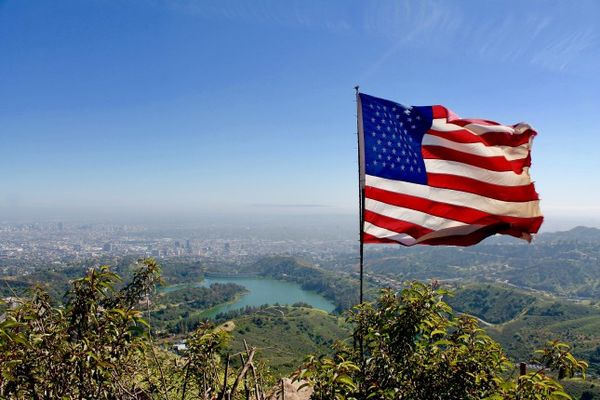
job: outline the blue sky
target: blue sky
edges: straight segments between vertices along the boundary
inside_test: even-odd
[[[190,216],[217,213],[244,214],[353,214],[356,210],[356,125],[353,86],[358,83],[366,93],[414,105],[444,104],[463,117],[478,117],[506,123],[529,122],[540,132],[534,144],[532,170],[547,218],[574,217],[590,221],[600,220],[600,135],[597,118],[600,113],[600,2],[594,1],[296,1],[80,0],[42,1],[0,1],[0,218],[50,218],[138,215]]]

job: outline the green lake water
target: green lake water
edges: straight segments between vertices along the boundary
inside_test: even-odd
[[[272,304],[277,303],[290,305],[299,302],[303,302],[311,305],[315,308],[330,312],[335,309],[335,305],[324,297],[314,292],[304,290],[297,284],[289,282],[266,278],[246,277],[208,277],[202,282],[202,286],[209,286],[214,283],[234,283],[246,288],[248,292],[235,301],[230,303],[222,304],[214,307],[201,314],[205,317],[209,318],[213,317],[219,313],[239,309],[248,306],[259,306],[265,304]]]

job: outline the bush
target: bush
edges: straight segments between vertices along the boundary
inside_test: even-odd
[[[160,279],[160,268],[154,260],[148,259],[135,272],[130,283],[118,291],[114,286],[121,278],[106,266],[88,270],[85,276],[72,282],[65,306],[52,304],[48,294],[39,288],[34,291],[31,298],[22,300],[20,305],[7,311],[4,319],[0,323],[0,399],[176,399],[240,399],[243,395],[240,389],[242,381],[246,389],[251,383],[256,393],[263,392],[259,381],[267,377],[255,365],[255,348],[247,346],[240,358],[246,357],[240,370],[229,367],[230,359],[225,353],[230,336],[225,330],[206,322],[188,336],[181,358],[154,345],[148,324],[143,318],[138,306],[146,308],[148,297]]]
[[[0,324],[0,397],[21,399],[86,398],[122,398],[138,396],[142,390],[141,380],[131,380],[141,369],[139,360],[147,349],[147,324],[135,307],[160,278],[160,267],[152,260],[145,260],[142,267],[135,273],[132,282],[119,291],[114,290],[114,285],[121,279],[107,267],[89,270],[83,278],[75,280],[67,295],[66,306],[54,306],[47,293],[37,287],[31,299],[8,311],[6,317]]]
[[[436,287],[414,282],[410,284],[398,294],[386,289],[375,303],[365,303],[353,309],[348,319],[354,325],[353,344],[337,343],[335,357],[309,357],[303,368],[296,372],[296,379],[305,379],[315,390],[312,398],[321,400],[366,399],[456,400],[495,399],[569,399],[559,382],[547,373],[555,370],[559,379],[585,373],[586,363],[575,359],[569,352],[569,347],[563,343],[551,342],[546,349],[539,351],[532,362],[539,367],[519,377],[514,365],[508,360],[500,346],[481,329],[474,318],[465,315],[455,316],[450,308],[441,298],[449,293]]]

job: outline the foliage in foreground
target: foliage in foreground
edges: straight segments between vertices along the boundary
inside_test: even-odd
[[[242,353],[226,354],[231,334],[210,324],[204,324],[187,338],[187,348],[180,357],[162,350],[153,343],[148,324],[142,317],[142,308],[149,310],[148,297],[160,277],[160,267],[152,260],[144,260],[129,283],[119,290],[115,287],[121,278],[107,267],[89,270],[83,278],[73,281],[64,306],[54,304],[41,288],[34,291],[33,296],[8,311],[0,322],[0,399],[203,399],[207,400],[264,398],[263,381],[268,379],[255,364],[256,349],[246,344]],[[313,399],[409,399],[414,400],[491,399],[569,399],[558,380],[585,373],[587,365],[571,356],[568,345],[555,342],[538,352],[529,373],[518,375],[498,344],[483,332],[472,317],[453,315],[451,308],[441,300],[446,291],[414,282],[399,294],[385,290],[376,303],[366,303],[352,310],[349,320],[354,327],[354,346],[339,344],[334,357],[309,358],[305,367],[296,376],[314,387]],[[235,369],[232,360],[241,360]]]
[[[35,289],[32,298],[9,311],[0,325],[0,395],[10,398],[102,398],[118,394],[137,395],[139,391],[130,378],[138,371],[138,360],[144,357],[146,323],[135,306],[160,278],[160,269],[154,262],[148,261],[133,278],[132,282],[118,292],[113,288],[120,278],[107,267],[90,270],[84,277],[73,282],[64,307],[54,306],[47,293],[40,288]]]
[[[454,316],[450,307],[442,299],[447,291],[419,283],[412,283],[398,294],[386,289],[376,303],[366,303],[354,309],[349,318],[355,328],[353,347],[339,342],[335,357],[309,357],[303,368],[296,373],[296,378],[306,380],[314,389],[313,399],[404,399],[419,400],[520,399],[571,399],[558,380],[585,374],[587,364],[574,358],[569,352],[569,345],[553,341],[543,350],[537,351],[530,372],[520,375],[515,367],[507,358],[499,345],[495,342],[479,327],[475,319],[466,315]]]
[[[53,305],[46,291],[37,288],[30,299],[24,300],[16,307],[9,310],[0,322],[0,399],[11,399],[219,399],[240,398],[242,385],[249,390],[251,384],[256,394],[261,392],[258,382],[260,372],[256,371],[253,360],[256,349],[247,346],[245,354],[238,354],[243,360],[241,370],[229,368],[229,356],[223,357],[230,333],[206,323],[187,338],[187,349],[180,358],[154,345],[148,324],[142,317],[141,307],[148,309],[148,296],[160,278],[160,267],[152,260],[144,260],[130,282],[119,291],[114,286],[121,279],[106,266],[89,270],[83,278],[73,281],[64,306]]]

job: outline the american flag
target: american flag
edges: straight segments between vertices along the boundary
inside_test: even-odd
[[[539,198],[529,174],[531,145],[536,132],[528,125],[523,123],[509,126],[478,119],[461,119],[443,106],[408,106],[360,93],[358,97],[359,143],[361,189],[364,189],[363,243],[398,243],[408,246],[418,244],[441,245],[472,245],[491,235],[499,233],[530,240],[532,234],[537,233],[543,221],[539,206]]]

